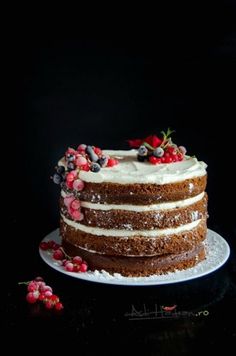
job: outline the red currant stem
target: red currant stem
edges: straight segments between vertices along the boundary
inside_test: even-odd
[[[66,257],[70,260],[72,259],[72,257],[68,255],[65,251],[63,247],[60,247],[60,249],[61,249],[65,256]]]
[[[18,285],[27,285],[31,282],[29,281],[25,282],[18,282]]]

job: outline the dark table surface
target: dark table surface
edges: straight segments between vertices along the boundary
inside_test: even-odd
[[[231,254],[227,263],[218,270],[206,276],[189,281],[169,285],[137,287],[109,285],[84,281],[70,277],[54,270],[43,262],[39,256],[37,243],[42,239],[41,231],[23,231],[27,236],[26,240],[33,239],[34,243],[24,244],[20,238],[13,251],[9,245],[15,267],[14,272],[9,274],[7,285],[7,302],[3,309],[7,316],[4,328],[7,335],[11,335],[12,340],[17,339],[18,347],[24,349],[28,338],[37,343],[40,338],[48,337],[52,340],[57,340],[54,347],[60,349],[62,345],[59,340],[63,339],[63,345],[78,346],[86,354],[93,354],[92,349],[101,350],[104,355],[119,354],[123,349],[138,353],[142,353],[146,355],[193,354],[201,352],[203,345],[205,350],[213,351],[227,344],[227,347],[234,344],[236,335],[235,318],[236,296],[236,264],[233,237],[235,233],[234,229],[220,230],[220,226],[211,226],[214,230],[220,233],[229,243],[231,247]],[[38,304],[30,305],[25,301],[26,287],[17,285],[19,281],[27,281],[39,275],[42,276],[64,303],[64,310],[60,312],[49,310]],[[153,319],[146,319],[136,315],[145,311],[155,312]],[[168,313],[161,313],[162,306],[177,305],[175,311]],[[21,235],[24,224],[13,223],[11,227]]]

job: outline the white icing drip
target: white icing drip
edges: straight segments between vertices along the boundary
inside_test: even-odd
[[[201,219],[192,222],[187,224],[185,224],[175,228],[162,229],[144,230],[127,230],[111,229],[107,229],[95,227],[87,226],[77,222],[68,219],[63,215],[61,215],[65,223],[77,230],[80,230],[86,233],[92,234],[98,236],[102,236],[123,237],[140,236],[155,237],[163,235],[168,235],[175,234],[181,232],[190,230],[196,227],[200,223]]]
[[[137,150],[123,151],[112,151],[106,150],[103,152],[119,159],[119,164],[112,167],[108,167],[102,168],[99,172],[95,173],[90,171],[80,171],[79,176],[83,181],[88,182],[100,183],[105,182],[124,184],[132,184],[136,183],[145,184],[164,184],[177,182],[192,178],[206,175],[206,169],[207,165],[203,162],[198,161],[196,158],[186,157],[183,161],[174,163],[154,165],[148,162],[138,162],[136,158]],[[58,163],[63,165],[63,162]]]

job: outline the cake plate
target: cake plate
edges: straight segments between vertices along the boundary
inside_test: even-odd
[[[53,258],[51,252],[39,249],[40,256],[49,266],[62,273],[68,276],[88,281],[115,285],[138,286],[163,285],[186,281],[201,277],[213,272],[220,268],[227,260],[230,254],[230,249],[228,244],[222,236],[212,230],[208,229],[207,237],[204,243],[206,248],[206,259],[195,266],[186,270],[173,272],[162,275],[152,275],[148,277],[124,277],[117,273],[113,275],[110,274],[105,271],[90,271],[83,273],[67,272],[62,265]],[[53,240],[60,244],[61,242],[61,238],[59,234],[59,229],[56,229],[44,238],[42,241],[46,241]]]

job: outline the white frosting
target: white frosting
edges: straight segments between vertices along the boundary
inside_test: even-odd
[[[144,230],[127,230],[111,229],[107,229],[87,226],[77,222],[68,219],[63,215],[61,215],[65,223],[77,230],[80,230],[86,233],[92,234],[98,236],[126,237],[127,238],[133,236],[139,236],[156,237],[164,235],[168,235],[175,234],[181,232],[190,230],[196,227],[200,223],[201,219],[192,222],[188,224],[185,224],[175,228],[162,229]]]
[[[112,210],[123,210],[140,212],[149,211],[163,210],[174,209],[188,206],[195,203],[196,202],[200,201],[204,196],[204,192],[194,197],[183,200],[172,202],[167,202],[156,204],[140,206],[140,205],[126,205],[104,204],[98,204],[87,202],[81,202],[81,206],[86,208],[98,210],[105,210],[103,211]]]
[[[138,162],[136,158],[137,150],[119,151],[104,150],[104,153],[116,158],[119,160],[119,164],[112,167],[101,168],[99,172],[95,173],[90,171],[80,171],[79,176],[83,181],[88,182],[101,183],[106,182],[124,184],[142,183],[153,184],[164,184],[177,182],[196,177],[204,176],[206,173],[206,169],[207,165],[203,162],[198,161],[196,158],[191,157],[187,157],[183,160],[184,161],[166,164],[158,164],[154,165],[148,162]],[[64,162],[59,162],[60,166]]]
[[[134,211],[139,212],[150,211],[163,210],[174,209],[188,206],[197,202],[201,200],[204,196],[204,192],[203,192],[198,195],[187,199],[173,202],[165,202],[157,204],[147,205],[130,205],[126,204],[122,205],[110,204],[106,204],[96,203],[98,204],[82,201],[81,200],[81,205],[82,207],[91,209],[107,211],[112,210],[119,210]],[[63,198],[67,196],[67,195],[62,189],[61,194]]]

